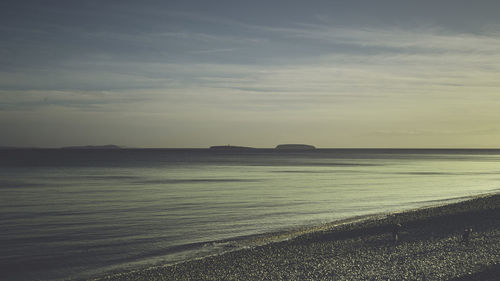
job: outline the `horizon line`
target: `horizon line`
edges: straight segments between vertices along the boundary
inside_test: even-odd
[[[209,150],[211,146],[201,147],[139,147],[131,146],[109,145],[99,145],[65,146],[52,147],[34,146],[1,146],[0,144],[0,149],[69,149],[67,150],[76,149],[74,150],[83,149],[93,149],[110,150],[117,149],[115,150],[123,149],[121,150],[134,149],[170,149],[174,150],[191,149],[196,149],[200,150],[205,149]],[[324,150],[329,149],[350,150],[361,149],[368,150],[370,149],[375,150],[433,150],[500,150],[500,147],[316,147],[312,150]],[[276,149],[276,146],[272,147],[264,147],[238,146],[240,147],[254,149]],[[114,146],[114,148],[107,148],[104,146]]]

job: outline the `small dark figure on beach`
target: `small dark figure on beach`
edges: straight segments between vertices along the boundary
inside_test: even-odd
[[[472,228],[465,228],[463,233],[462,236],[462,241],[467,245],[468,245],[470,240],[470,236],[472,232]]]
[[[401,228],[401,224],[397,223],[398,224],[394,224],[392,230],[392,234],[393,242],[396,244],[398,242],[399,238],[399,233]]]

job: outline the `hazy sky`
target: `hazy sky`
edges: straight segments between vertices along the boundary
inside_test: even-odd
[[[58,146],[92,144],[113,144],[142,147],[201,147],[224,144],[270,147],[280,143],[306,143],[324,147],[500,147],[500,1],[272,1],[268,0],[236,1],[109,1],[79,0],[39,1],[0,1],[0,145],[31,146]]]

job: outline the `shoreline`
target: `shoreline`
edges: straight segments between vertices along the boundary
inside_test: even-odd
[[[425,207],[383,215],[375,215],[356,221],[332,222],[324,229],[304,233],[283,241],[275,242],[164,266],[159,266],[111,275],[92,280],[281,280],[402,280],[479,280],[488,280],[500,273],[500,193],[473,196],[470,200]],[[401,239],[395,246],[391,239],[391,227],[396,223],[402,224]],[[460,240],[465,227],[472,227],[471,242],[467,245]]]

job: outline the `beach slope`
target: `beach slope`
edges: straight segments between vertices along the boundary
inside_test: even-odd
[[[500,194],[480,197],[462,202],[392,214],[376,219],[370,219],[359,222],[341,225],[325,230],[305,234],[290,240],[191,261],[169,266],[156,267],[137,271],[108,276],[101,280],[458,280],[496,280],[500,274]],[[395,244],[391,232],[394,225],[400,223],[399,239]],[[468,243],[463,239],[464,228],[472,228]]]

